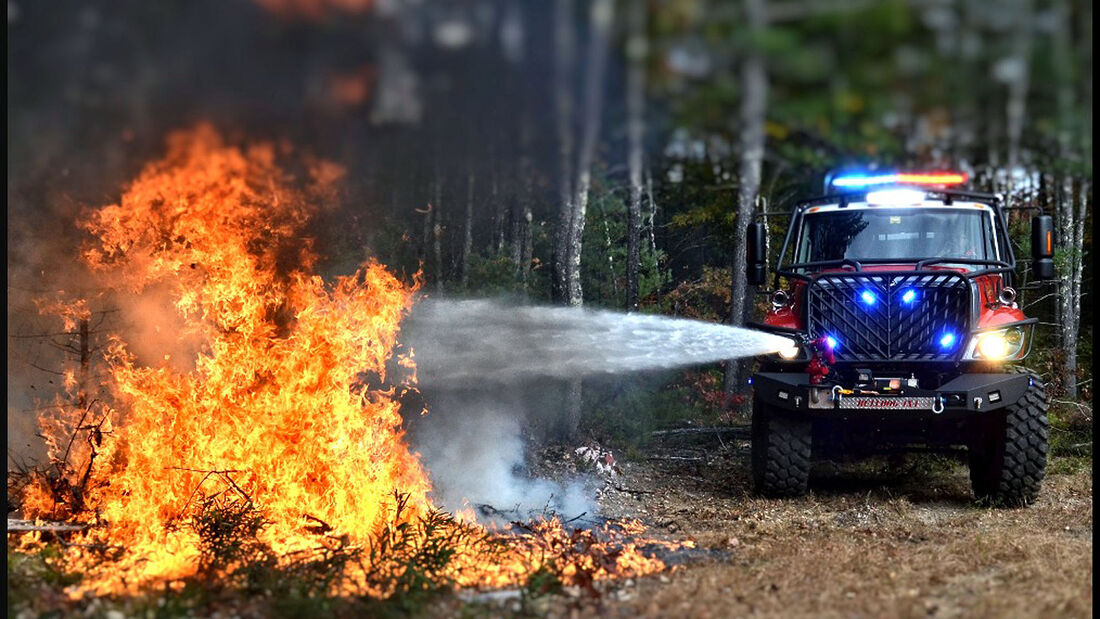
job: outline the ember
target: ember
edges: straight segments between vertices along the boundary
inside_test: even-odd
[[[328,283],[313,272],[319,256],[303,228],[340,175],[334,164],[315,164],[303,189],[279,162],[290,150],[267,143],[241,148],[229,144],[209,125],[171,134],[165,158],[147,165],[117,203],[90,211],[82,224],[93,239],[82,252],[87,264],[127,294],[137,295],[150,288],[167,289],[177,314],[174,328],[200,344],[188,369],[168,362],[141,364],[124,332],[113,335],[105,355],[110,401],[62,400],[40,412],[40,420],[58,475],[37,477],[22,491],[22,506],[27,518],[66,520],[90,525],[70,538],[69,557],[87,577],[69,593],[132,593],[146,585],[238,570],[240,563],[210,563],[209,552],[218,526],[234,522],[255,538],[254,552],[241,560],[291,563],[304,554],[337,547],[373,550],[343,565],[330,593],[355,592],[383,596],[393,592],[376,578],[382,560],[372,553],[401,530],[413,548],[443,531],[456,553],[440,572],[448,583],[465,587],[516,585],[549,564],[558,565],[564,582],[589,587],[594,579],[652,573],[665,564],[638,551],[633,540],[643,529],[635,523],[610,523],[600,530],[571,531],[556,518],[493,531],[441,514],[433,507],[428,474],[404,438],[395,387],[385,376],[402,320],[413,301],[418,285],[402,283],[378,264],[368,261],[353,274]],[[88,312],[86,299],[50,308],[70,321]],[[105,561],[96,548],[121,548],[121,555]],[[70,372],[66,382],[75,395],[80,381]],[[34,545],[39,538],[26,534],[23,545]]]

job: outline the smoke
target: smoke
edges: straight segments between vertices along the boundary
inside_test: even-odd
[[[547,398],[522,394],[518,388],[506,390],[480,391],[440,391],[426,393],[430,413],[410,421],[410,440],[429,472],[434,490],[433,499],[438,506],[453,511],[471,507],[482,521],[501,521],[499,515],[490,510],[479,509],[482,505],[507,513],[509,518],[521,518],[548,513],[557,513],[568,519],[596,513],[593,495],[594,479],[581,477],[561,483],[532,476],[527,463],[525,432]]]

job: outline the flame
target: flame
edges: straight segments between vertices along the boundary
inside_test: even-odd
[[[304,230],[317,204],[329,198],[343,171],[332,163],[313,163],[302,190],[278,160],[290,150],[264,142],[244,148],[228,144],[214,128],[205,124],[169,135],[166,156],[146,166],[115,204],[89,211],[83,225],[92,240],[81,252],[84,262],[129,295],[167,291],[178,318],[173,328],[202,343],[190,366],[140,363],[123,333],[112,335],[105,355],[111,404],[59,401],[41,412],[42,427],[54,462],[64,462],[65,487],[81,489],[75,508],[40,479],[23,493],[24,513],[37,518],[80,518],[92,525],[83,541],[126,548],[118,561],[97,561],[79,545],[68,549],[83,564],[86,578],[71,594],[134,592],[144,583],[177,581],[196,574],[202,548],[196,531],[180,524],[205,497],[224,495],[261,506],[267,523],[258,539],[282,557],[318,546],[311,524],[322,523],[331,534],[364,547],[385,528],[416,521],[433,510],[427,473],[404,438],[394,387],[367,387],[385,382],[402,319],[413,301],[418,284],[404,284],[375,262],[366,262],[353,274],[327,283],[313,272],[319,256]],[[571,556],[568,570],[603,578],[618,574],[643,574],[662,569],[664,564],[637,551],[628,538],[640,531],[632,523],[618,523],[586,538],[553,519],[509,531],[481,531],[491,535],[466,537],[449,569],[458,586],[499,586],[518,582],[547,562]],[[78,301],[59,310],[66,320],[87,319],[88,304]],[[460,514],[448,526],[476,529],[471,514]],[[507,539],[507,544],[489,543],[491,536]],[[411,369],[411,358],[396,361]]]

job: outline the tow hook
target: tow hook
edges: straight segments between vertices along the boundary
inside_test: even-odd
[[[944,410],[944,397],[942,394],[937,396],[933,399],[932,412],[935,414],[941,414]]]
[[[974,403],[975,409],[980,410],[982,406],[983,402],[983,398],[979,397],[974,397]]]
[[[840,402],[843,396],[842,389],[840,385],[833,385],[831,392],[831,400],[838,403]]]

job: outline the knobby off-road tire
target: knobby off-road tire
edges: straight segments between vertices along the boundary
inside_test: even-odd
[[[1047,460],[1049,424],[1047,415],[1049,400],[1042,382],[1036,374],[1027,372],[1031,379],[1030,386],[1020,399],[979,426],[970,446],[968,456],[971,482],[975,496],[980,502],[999,507],[1018,507],[1030,505],[1036,499],[1044,477]]]
[[[807,491],[811,462],[812,427],[810,422],[785,415],[780,411],[754,400],[752,420],[752,469],[755,492],[767,497],[791,497],[803,495]]]

